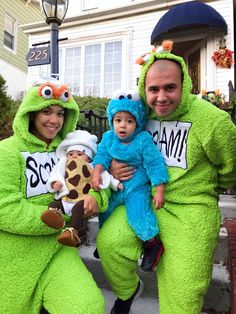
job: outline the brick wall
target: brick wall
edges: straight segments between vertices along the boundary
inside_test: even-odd
[[[226,218],[224,221],[224,225],[227,231],[228,235],[228,269],[230,274],[231,284],[231,314],[236,314],[236,219],[234,219]]]

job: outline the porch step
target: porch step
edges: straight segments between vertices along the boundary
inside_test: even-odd
[[[221,219],[222,225],[226,217],[227,218],[236,218],[236,195],[230,195],[225,194],[221,195],[219,200],[219,204],[221,211]]]
[[[212,280],[205,299],[204,308],[214,310],[218,313],[227,313],[230,308],[230,284],[228,271],[226,267],[221,264],[215,264],[213,270]],[[144,285],[144,290],[140,298],[135,301],[132,307],[132,314],[141,314],[145,313],[152,314],[159,314],[159,305],[157,297],[156,272],[144,272],[138,269],[138,274]],[[79,253],[85,264],[92,274],[99,287],[101,288],[105,298],[106,311],[105,314],[109,314],[112,307],[116,299],[116,297],[112,291],[108,282],[105,277],[99,260],[93,257],[93,253],[95,249],[95,245],[89,246],[84,245],[79,248]],[[203,314],[208,312],[202,312]]]
[[[211,313],[210,310],[214,310],[214,313],[229,313],[230,309],[230,282],[229,273],[227,268],[228,252],[227,242],[228,237],[226,228],[222,227],[220,231],[218,245],[215,254],[214,261],[214,265],[211,284],[205,297],[204,308],[209,309],[209,311],[202,312],[202,314]],[[111,289],[105,277],[99,259],[94,258],[93,253],[95,249],[96,238],[98,230],[98,218],[96,217],[88,220],[88,238],[87,245],[84,245],[79,248],[79,254],[87,267],[93,275],[98,285],[102,290],[105,298],[106,308],[106,314],[109,314],[116,298]],[[138,269],[138,274],[140,278],[144,283],[144,290],[140,298],[134,302],[131,314],[137,314],[145,313],[152,314],[159,314],[159,306],[157,297],[156,272],[144,272]],[[226,195],[221,195],[219,203],[222,216],[222,225],[225,218],[236,218],[236,196]]]

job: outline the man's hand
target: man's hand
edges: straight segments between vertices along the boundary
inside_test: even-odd
[[[121,181],[125,181],[128,180],[133,177],[135,171],[136,171],[135,167],[131,166],[127,166],[129,165],[126,163],[118,162],[117,160],[113,159],[111,163],[111,165],[109,171],[113,176],[115,178]]]
[[[98,213],[98,205],[96,200],[93,196],[89,195],[88,194],[85,198],[84,203],[84,217],[86,218],[91,216],[97,213]]]

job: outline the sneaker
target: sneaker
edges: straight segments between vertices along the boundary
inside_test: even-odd
[[[118,297],[110,313],[111,314],[129,314],[133,301],[137,299],[141,294],[143,291],[144,285],[142,281],[140,279],[138,285],[133,295],[130,298],[126,300],[122,300],[119,298]]]
[[[144,248],[143,259],[141,265],[141,269],[144,271],[150,271],[154,270],[160,259],[160,258],[164,251],[164,248],[158,236],[156,236],[154,240],[150,242],[151,241],[145,241],[144,244]]]
[[[96,248],[93,253],[93,255],[96,259],[100,259],[100,258],[97,248]]]

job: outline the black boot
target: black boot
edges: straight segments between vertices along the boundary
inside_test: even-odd
[[[118,297],[110,313],[111,314],[129,314],[133,301],[138,298],[141,294],[143,290],[143,282],[141,281],[139,281],[138,285],[134,293],[133,294],[130,298],[126,300],[122,300],[119,298]]]

